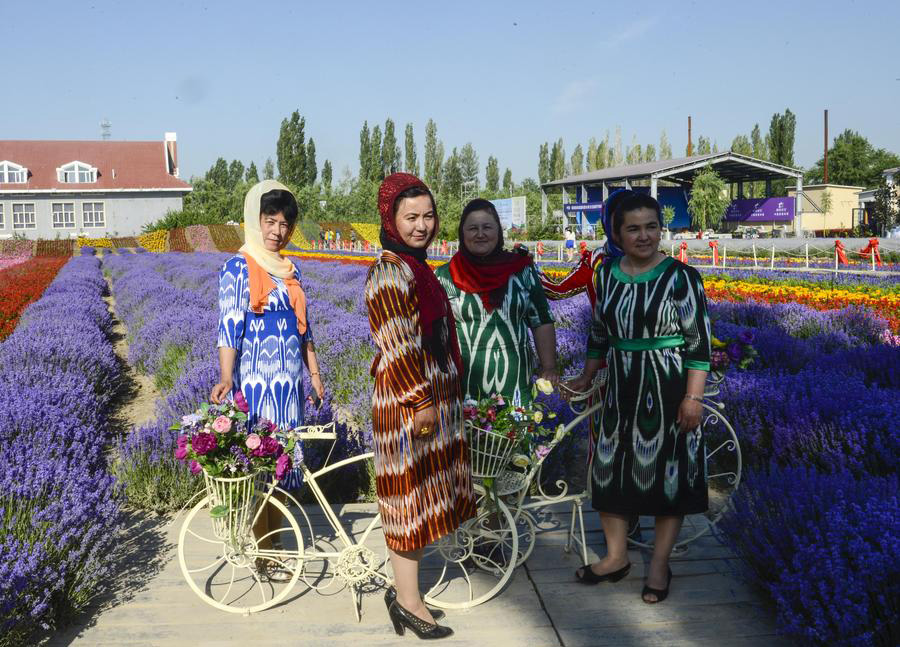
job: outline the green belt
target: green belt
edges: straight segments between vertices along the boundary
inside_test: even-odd
[[[679,347],[685,345],[685,338],[681,335],[673,335],[648,338],[628,339],[610,336],[610,345],[617,350],[626,351],[645,351]]]

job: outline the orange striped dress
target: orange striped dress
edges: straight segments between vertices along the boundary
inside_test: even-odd
[[[374,366],[373,423],[376,487],[387,546],[397,552],[415,551],[452,532],[464,521],[474,516],[476,510],[467,445],[463,432],[459,380],[454,363],[449,361],[449,373],[442,372],[435,358],[422,346],[418,303],[413,274],[404,261],[390,251],[384,251],[369,271],[365,292],[371,330],[378,352]],[[413,437],[413,413],[433,405],[438,410],[439,425],[435,432],[425,437]]]

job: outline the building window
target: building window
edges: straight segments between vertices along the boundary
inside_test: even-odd
[[[75,220],[74,203],[52,203],[52,216],[53,228],[75,228]]]
[[[12,215],[13,229],[32,229],[36,228],[34,203],[14,203],[12,206]]]
[[[100,202],[85,202],[82,207],[83,217],[83,226],[86,228],[101,228],[105,227],[104,203]]]
[[[76,161],[65,165],[57,169],[58,181],[62,183],[94,183],[97,179],[97,169],[87,164]]]
[[[0,204],[0,229],[1,229],[5,228],[4,213],[4,209],[3,204]]]
[[[26,183],[27,181],[28,170],[20,165],[7,161],[2,161],[0,164],[0,183]]]

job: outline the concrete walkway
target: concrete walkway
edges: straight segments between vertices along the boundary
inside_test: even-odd
[[[772,613],[756,592],[733,576],[734,560],[727,549],[710,535],[695,541],[687,552],[673,559],[673,589],[666,603],[646,606],[639,598],[649,554],[635,549],[629,554],[634,565],[629,577],[619,583],[585,587],[574,582],[573,573],[581,561],[577,555],[563,552],[569,510],[559,505],[541,518],[535,548],[526,565],[516,570],[503,592],[488,602],[468,611],[449,611],[444,622],[456,631],[443,645],[527,645],[533,647],[624,645],[666,645],[768,646],[789,644],[776,636]],[[247,616],[219,611],[199,600],[180,574],[176,545],[184,513],[171,523],[166,519],[135,516],[130,520],[117,570],[115,589],[96,603],[78,622],[47,640],[50,646],[118,647],[159,646],[220,647],[318,645],[390,645],[418,643],[409,631],[403,639],[395,634],[388,620],[380,589],[373,589],[364,597],[362,622],[356,622],[348,590],[311,591],[301,582],[281,605]],[[596,513],[585,511],[589,546],[602,552],[602,535]],[[358,504],[341,507],[342,518],[370,516],[374,506]],[[322,514],[309,513],[318,536],[331,534]],[[375,533],[368,544],[383,553],[383,538]]]

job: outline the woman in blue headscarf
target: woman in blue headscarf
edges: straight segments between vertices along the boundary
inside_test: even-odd
[[[697,270],[659,252],[662,224],[660,204],[647,194],[619,190],[609,197],[603,216],[607,259],[595,275],[596,298],[583,373],[569,384],[574,391],[586,390],[605,357],[609,364],[609,376],[603,418],[591,466],[592,505],[600,512],[608,552],[604,558],[575,572],[578,581],[588,584],[624,579],[630,569],[626,540],[629,518],[635,515],[656,516],[656,538],[642,598],[645,603],[662,602],[668,594],[670,581],[669,556],[679,533],[684,515],[704,512],[707,508],[705,453],[700,426],[704,385],[709,368],[711,335],[702,280]]]

